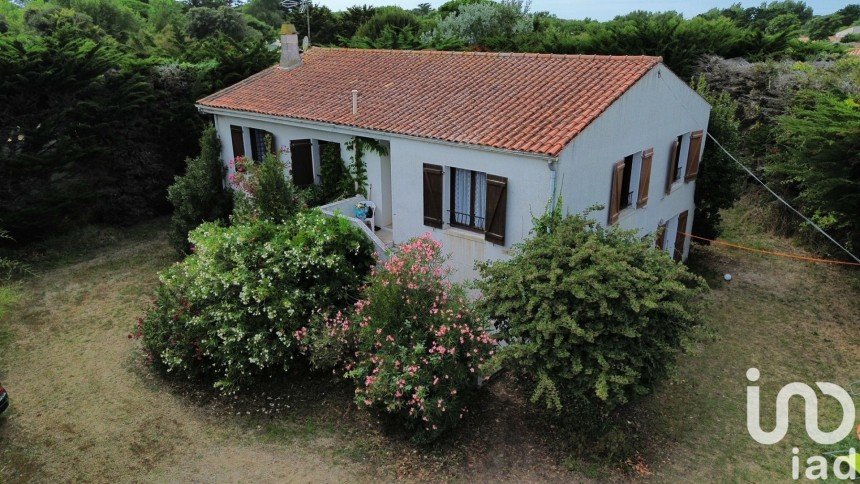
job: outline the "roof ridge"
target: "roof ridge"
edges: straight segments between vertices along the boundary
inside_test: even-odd
[[[502,57],[525,57],[575,59],[598,59],[615,60],[630,59],[653,60],[657,62],[663,62],[662,56],[637,55],[611,54],[569,54],[551,53],[517,52],[475,51],[464,51],[425,49],[369,49],[345,47],[332,47],[314,46],[306,53],[312,53],[319,50],[326,51],[337,51],[371,53],[390,53],[397,54],[430,55],[471,56]]]

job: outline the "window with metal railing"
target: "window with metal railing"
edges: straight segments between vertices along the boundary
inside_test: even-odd
[[[451,168],[451,200],[450,225],[483,232],[486,226],[485,212],[486,208],[487,178],[486,173],[456,168]]]

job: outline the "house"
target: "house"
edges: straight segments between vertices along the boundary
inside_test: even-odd
[[[288,172],[299,186],[321,183],[320,152],[337,144],[344,160],[350,160],[349,142],[356,137],[370,138],[387,147],[387,155],[365,152],[368,198],[376,205],[375,224],[380,230],[366,232],[380,245],[402,242],[428,231],[441,241],[461,279],[470,278],[475,261],[503,258],[530,233],[533,217],[544,212],[550,202],[560,199],[569,214],[600,204],[603,208],[590,214],[603,222],[648,234],[660,230],[659,244],[679,260],[686,258],[694,206],[695,179],[701,160],[710,105],[655,57],[370,50],[313,47],[300,55],[295,34],[283,35],[281,63],[197,102],[199,110],[214,115],[226,162],[239,154],[258,158],[266,149],[266,136],[273,138]],[[353,199],[324,208],[350,216]]]

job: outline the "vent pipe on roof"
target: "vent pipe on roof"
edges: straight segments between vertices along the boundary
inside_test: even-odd
[[[281,26],[280,34],[281,48],[281,54],[279,68],[288,70],[299,66],[303,63],[299,52],[298,37],[295,27],[291,24],[286,23]]]
[[[356,115],[358,111],[358,99],[359,91],[353,88],[352,93],[352,115]]]

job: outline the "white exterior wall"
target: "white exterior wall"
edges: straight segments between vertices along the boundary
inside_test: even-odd
[[[233,157],[233,150],[230,126],[232,125],[244,127],[245,155],[250,156],[250,140],[247,128],[261,129],[273,133],[275,145],[278,149],[289,148],[291,140],[312,139],[310,140],[336,142],[341,144],[341,152],[343,159],[348,161],[351,155],[345,144],[351,140],[351,136],[334,132],[300,127],[249,117],[231,116],[220,114],[215,116],[215,125],[218,136],[221,142],[222,158],[226,165]],[[280,155],[282,160],[289,171],[291,161],[289,153]],[[314,171],[315,180],[318,180],[319,160],[314,152]]]
[[[603,205],[604,209],[592,213],[591,217],[605,225],[607,221],[613,169],[614,164],[625,157],[650,148],[654,148],[647,205],[641,208],[628,207],[619,214],[618,226],[627,229],[636,229],[643,235],[654,232],[659,225],[688,209],[688,224],[685,230],[688,234],[693,222],[695,182],[677,181],[668,196],[665,192],[671,147],[677,136],[698,130],[707,130],[710,105],[663,65],[658,65],[640,80],[569,144],[559,157],[558,176],[559,193],[563,198],[565,210],[569,213],[580,212],[593,205]],[[684,247],[684,258],[689,251],[689,239]],[[681,149],[686,153],[688,140]],[[699,164],[708,163],[703,158]]]
[[[532,217],[544,212],[550,196],[550,172],[547,160],[443,144],[395,138],[391,142],[391,165],[394,242],[399,243],[427,232],[443,243],[443,251],[451,255],[450,265],[454,269],[453,280],[473,279],[476,274],[473,269],[475,261],[500,259],[506,257],[512,244],[522,241],[529,233],[532,227]],[[483,234],[449,226],[450,214],[450,167],[468,169],[508,178],[507,192],[505,245],[501,246],[485,241]],[[443,166],[443,218],[446,223],[441,230],[423,224],[423,167],[425,163]]]

